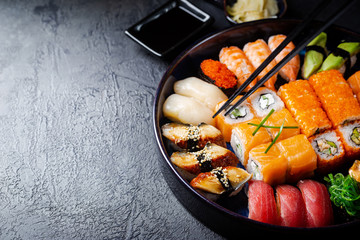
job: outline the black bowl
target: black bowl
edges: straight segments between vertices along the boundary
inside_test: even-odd
[[[226,46],[235,45],[241,47],[248,42],[261,38],[266,40],[272,35],[281,33],[287,34],[300,22],[296,20],[279,20],[267,19],[234,26],[214,34],[200,41],[177,57],[169,67],[159,84],[156,94],[153,111],[153,120],[156,139],[163,158],[159,159],[163,174],[170,188],[178,199],[191,213],[205,224],[217,232],[228,237],[234,236],[239,238],[239,230],[252,231],[252,233],[275,232],[305,234],[317,232],[326,232],[344,230],[350,231],[360,224],[360,220],[342,221],[338,221],[333,225],[327,227],[317,228],[294,228],[284,227],[261,223],[247,218],[247,201],[243,191],[237,196],[223,201],[217,202],[210,201],[194,190],[184,178],[179,174],[170,161],[170,157],[172,150],[161,134],[161,126],[168,120],[164,118],[162,111],[162,106],[165,100],[173,91],[173,85],[175,81],[191,76],[197,76],[199,66],[202,60],[209,58],[218,59],[218,54],[222,47]],[[326,31],[328,35],[328,42],[327,47],[332,50],[342,41],[360,41],[360,34],[351,31],[343,28],[333,26]]]
[[[234,0],[224,0],[223,3],[223,10],[226,18],[230,23],[235,24],[241,24],[232,19],[228,12],[226,8],[227,6],[231,6],[238,1]],[[287,4],[286,0],[277,0],[278,7],[279,11],[276,15],[277,18],[282,18],[287,10]]]

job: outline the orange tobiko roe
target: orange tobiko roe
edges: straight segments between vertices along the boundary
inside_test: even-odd
[[[222,88],[226,89],[235,87],[237,83],[237,80],[234,73],[233,73],[228,69],[226,65],[218,61],[210,59],[206,59],[208,60],[205,60],[201,63],[200,67],[203,73],[212,80],[213,80],[215,85]]]

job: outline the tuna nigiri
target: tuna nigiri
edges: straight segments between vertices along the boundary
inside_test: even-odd
[[[298,78],[297,77],[300,67],[300,59],[299,55],[294,56],[289,62],[282,67],[279,72],[282,78],[283,78],[288,81],[294,81]],[[286,36],[281,34],[277,35],[275,35],[270,37],[268,40],[268,45],[271,51],[273,51],[285,40]],[[276,61],[279,62],[295,48],[295,46],[291,41],[275,58]]]
[[[265,60],[271,53],[271,51],[265,41],[261,39],[259,39],[254,42],[250,42],[245,45],[243,49],[244,52],[247,57],[255,68],[258,68]],[[276,65],[276,61],[274,60],[268,64],[266,68],[259,74],[259,80],[263,77]],[[277,74],[276,72],[269,80],[265,82],[265,86],[273,90],[275,90],[275,89],[274,85],[277,79]]]
[[[279,215],[280,219],[280,225],[284,226],[293,227],[306,227],[306,217],[305,204],[302,197],[301,193],[296,187],[289,185],[278,185],[276,188],[276,201]]]
[[[302,194],[304,201],[307,214],[307,227],[319,227],[326,226],[332,224],[333,220],[333,213],[330,198],[326,186],[320,183],[313,180],[302,180],[297,184]]]
[[[231,47],[226,47],[222,48],[219,54],[219,58],[220,62],[225,64],[229,70],[233,72],[236,76],[238,80],[238,86],[240,86],[252,73],[255,69],[254,67],[245,54],[242,50],[235,46],[229,46]],[[257,78],[255,78],[246,89],[247,90],[254,86],[257,81]]]
[[[248,198],[249,218],[258,221],[271,224],[278,224],[279,222],[277,210],[275,200],[273,189],[270,185],[262,181],[254,180],[249,181],[248,194]]]

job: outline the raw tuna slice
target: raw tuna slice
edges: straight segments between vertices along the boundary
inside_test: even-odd
[[[273,224],[278,224],[278,217],[275,200],[273,189],[270,185],[262,181],[258,180],[252,180],[249,182],[248,195],[249,218],[255,220],[266,223]]]
[[[296,187],[289,185],[278,185],[276,188],[276,201],[278,209],[280,220],[280,225],[284,226],[293,227],[306,227],[306,211],[304,202],[300,191]]]
[[[307,213],[307,227],[320,227],[329,225],[333,223],[333,213],[330,198],[326,186],[320,183],[313,180],[302,180],[298,182],[298,186],[302,194],[304,201]]]

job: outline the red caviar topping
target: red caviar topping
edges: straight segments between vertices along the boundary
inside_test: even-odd
[[[208,60],[204,60],[201,64],[200,67],[203,73],[213,81],[216,86],[226,89],[235,87],[237,83],[237,80],[234,74],[228,69],[226,65],[218,61],[217,61],[210,59],[206,59]]]

